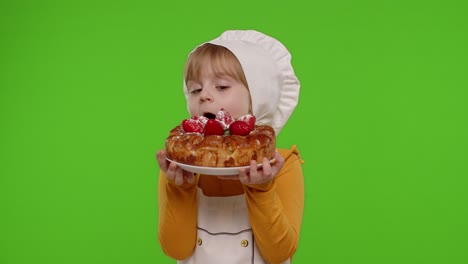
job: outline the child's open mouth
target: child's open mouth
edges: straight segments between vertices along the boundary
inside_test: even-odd
[[[212,113],[207,112],[203,114],[203,116],[209,119],[215,119],[216,117],[216,115]]]

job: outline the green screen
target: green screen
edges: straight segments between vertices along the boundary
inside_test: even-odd
[[[254,29],[275,37],[288,47],[301,87],[300,102],[278,138],[278,147],[288,148],[296,144],[304,160],[305,206],[299,247],[293,263],[341,264],[346,263],[468,263],[468,137],[468,4],[462,0],[418,1],[204,1],[6,1],[0,4],[0,263],[175,263],[160,250],[157,238],[157,184],[158,166],[153,155],[161,148],[170,129],[188,116],[182,89],[182,70],[187,55],[196,45],[216,37],[228,29]]]

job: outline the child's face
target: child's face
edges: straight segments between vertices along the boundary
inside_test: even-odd
[[[227,75],[216,76],[212,71],[205,71],[200,77],[195,80],[187,80],[187,87],[189,94],[189,99],[188,103],[191,116],[198,115],[204,115],[208,113],[215,114],[222,108],[236,118],[249,113],[250,105],[250,93],[246,86],[241,82]]]

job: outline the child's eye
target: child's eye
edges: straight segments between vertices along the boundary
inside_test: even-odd
[[[230,86],[218,86],[217,88],[221,90],[224,90],[230,88]]]
[[[194,94],[196,94],[200,92],[201,92],[202,89],[194,89],[189,93]]]

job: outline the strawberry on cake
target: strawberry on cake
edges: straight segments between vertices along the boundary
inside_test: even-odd
[[[166,141],[166,151],[168,159],[185,164],[197,166],[210,167],[231,167],[248,166],[251,160],[255,160],[260,163],[265,156],[269,159],[273,158],[276,144],[276,136],[272,127],[264,125],[255,125],[255,116],[248,114],[235,119],[227,112],[222,109],[215,115],[210,113],[205,116],[196,115],[182,121],[182,123],[171,130]]]

